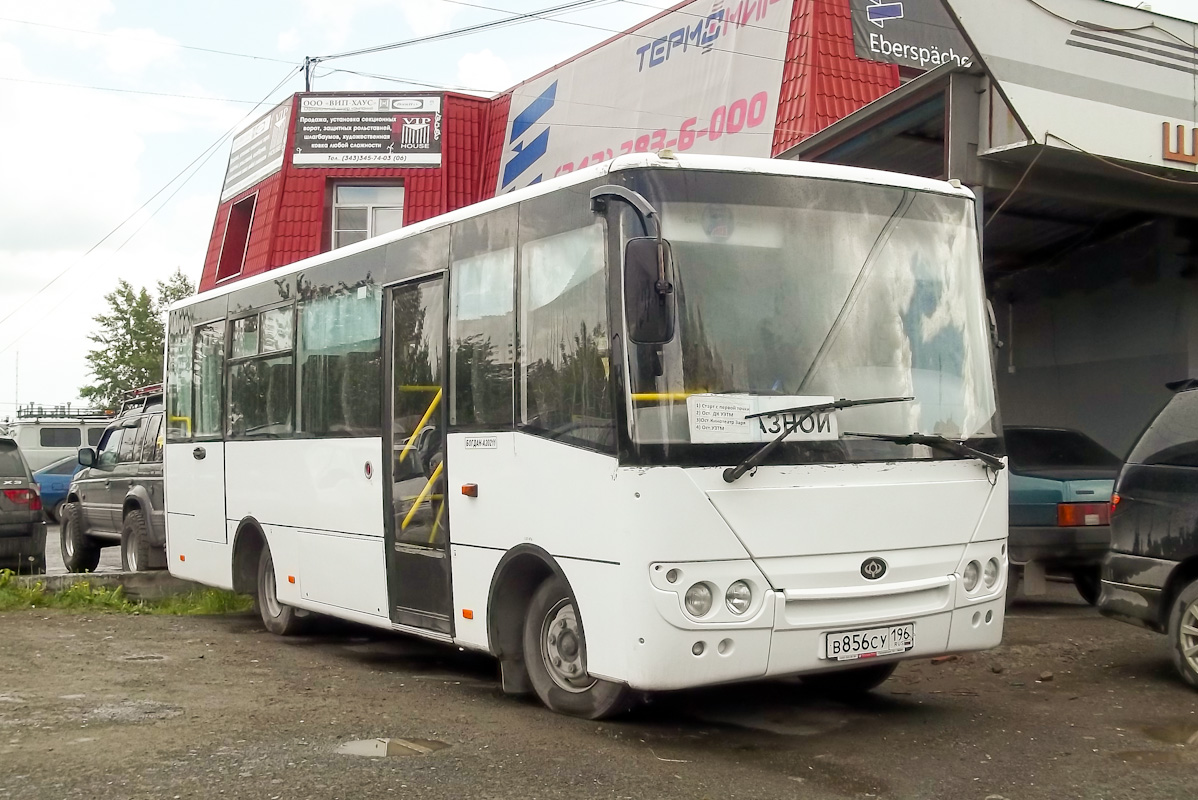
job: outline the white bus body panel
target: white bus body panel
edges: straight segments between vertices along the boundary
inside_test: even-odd
[[[389,617],[384,546],[381,440],[376,438],[300,439],[228,442],[226,451],[227,503],[230,543],[243,520],[252,519],[269,529],[268,540],[275,565],[279,600],[301,606],[317,603],[376,616]]]
[[[225,588],[232,588],[231,568],[225,518],[224,442],[204,442],[167,443],[164,449],[164,468],[168,564],[172,574],[185,579]],[[204,458],[196,459],[193,452],[199,447],[204,448]]]
[[[902,657],[993,647],[1001,638],[1006,571],[992,588],[966,596],[958,577],[968,560],[995,558],[1005,565],[1006,473],[995,476],[976,462],[957,460],[765,467],[728,485],[717,468],[617,468],[614,458],[518,433],[496,435],[494,449],[466,448],[466,435],[449,436],[450,491],[455,609],[472,609],[474,620],[458,619],[457,641],[464,646],[487,649],[485,607],[494,571],[507,549],[529,543],[551,554],[570,582],[588,639],[588,672],[650,691],[851,666],[823,658],[823,633],[904,622],[916,624],[915,648]],[[683,611],[682,594],[698,580],[715,587],[715,607],[705,620],[693,620]],[[733,616],[722,600],[728,584],[745,579],[754,589],[754,603],[743,617]],[[861,577],[861,562],[872,555],[886,560],[888,573],[875,583]],[[477,483],[479,496],[469,499],[454,490],[462,483]],[[673,568],[681,575],[673,586],[663,577]],[[704,643],[701,657],[691,653],[697,641]]]

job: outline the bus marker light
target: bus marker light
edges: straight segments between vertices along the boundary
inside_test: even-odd
[[[666,580],[670,583],[674,583],[678,581],[680,577],[680,572],[676,569],[672,569],[667,572],[666,576]]]
[[[478,497],[478,485],[473,483],[463,484],[461,490],[463,495],[470,497]]]
[[[181,562],[185,561],[185,555],[181,555],[180,554],[179,559]]]
[[[288,576],[288,581],[291,585],[295,583],[295,577],[291,575]]]
[[[462,614],[463,618],[471,621],[474,617],[473,611],[470,609],[463,609]]]
[[[705,645],[703,641],[699,641],[694,643],[692,647],[692,651],[693,655],[698,656],[702,655],[705,650]]]

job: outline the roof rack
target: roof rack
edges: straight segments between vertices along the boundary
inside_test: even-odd
[[[31,403],[27,405],[18,407],[14,421],[26,420],[51,419],[109,418],[112,412],[97,408],[72,408],[71,404],[48,406]]]

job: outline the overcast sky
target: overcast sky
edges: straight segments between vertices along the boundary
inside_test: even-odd
[[[103,296],[121,279],[150,288],[178,267],[198,281],[228,157],[227,140],[202,161],[205,151],[248,114],[256,115],[303,86],[299,75],[279,84],[302,59],[398,41],[561,4],[562,0],[204,0],[198,3],[140,0],[0,0],[0,370],[0,420],[12,414],[15,402],[78,403],[77,391],[89,381],[85,356]],[[341,68],[490,93],[506,88],[667,7],[671,0],[606,0],[593,7],[560,16],[379,54],[327,62],[318,70],[315,90],[401,90],[421,87],[326,71]],[[1155,11],[1189,19],[1198,19],[1198,0],[1153,0]],[[198,168],[187,183],[167,183],[199,157]],[[96,245],[131,214],[134,218],[103,243]],[[136,210],[166,187],[142,212]]]

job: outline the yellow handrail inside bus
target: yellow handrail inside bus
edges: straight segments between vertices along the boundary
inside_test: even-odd
[[[169,419],[168,424],[172,424],[178,422],[184,423],[186,430],[186,436],[191,437],[191,418],[183,416],[171,416]]]
[[[637,401],[649,402],[656,401],[684,401],[691,396],[701,394],[708,394],[705,390],[690,392],[659,392],[632,393],[632,400]]]
[[[442,397],[442,390],[437,386],[436,394],[425,413],[415,427],[401,451],[397,464],[402,464],[407,454],[412,447],[417,433],[421,431],[437,407]]]
[[[436,481],[439,477],[443,470],[444,462],[441,462],[436,468],[423,489],[416,498],[411,508],[405,517],[401,524],[401,530],[406,530],[417,510],[429,496]]]
[[[401,392],[411,392],[415,393],[420,392],[439,392],[442,387],[434,385],[401,385],[396,387]]]

